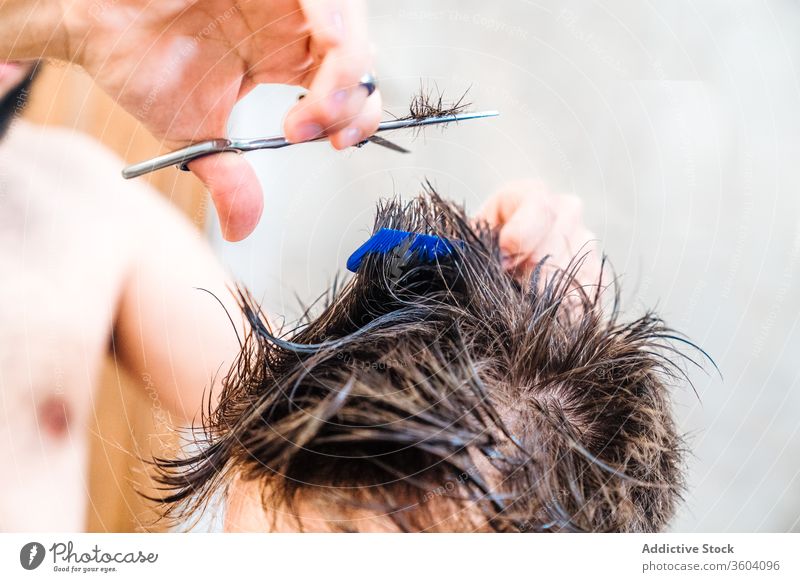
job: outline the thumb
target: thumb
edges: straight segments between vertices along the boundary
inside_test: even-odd
[[[257,177],[251,165],[239,154],[228,152],[200,158],[189,163],[189,168],[207,187],[216,208],[222,233],[225,239],[233,242],[242,240],[252,233],[259,221],[264,207],[262,190]]]

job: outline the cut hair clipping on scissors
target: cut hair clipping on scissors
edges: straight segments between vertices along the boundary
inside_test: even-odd
[[[377,133],[409,128],[416,129],[431,125],[440,125],[444,127],[452,123],[498,116],[499,112],[492,110],[473,112],[466,111],[470,103],[465,103],[466,91],[456,102],[448,103],[438,91],[423,89],[412,100],[407,115],[381,122],[375,134],[363,142],[359,146],[371,142],[400,153],[408,153],[408,150],[388,140]],[[305,142],[291,143],[283,136],[241,139],[235,138],[218,138],[196,143],[181,149],[125,167],[122,172],[123,178],[130,179],[172,166],[188,172],[188,165],[191,161],[207,156],[225,152],[242,153],[259,150],[284,148],[293,145],[327,140],[328,136],[324,135]]]

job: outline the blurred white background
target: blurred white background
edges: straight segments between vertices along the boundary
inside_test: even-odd
[[[406,1],[370,0],[370,25],[379,60],[377,69],[387,110],[402,115],[422,79],[454,98],[469,87],[473,109],[500,109],[501,118],[427,132],[422,136],[393,134],[390,138],[414,151],[404,156],[373,145],[341,153],[319,143],[251,155],[266,190],[266,213],[255,235],[242,243],[226,244],[209,228],[224,261],[272,313],[292,319],[299,313],[297,298],[307,302],[320,295],[369,231],[376,198],[394,194],[414,196],[422,179],[428,176],[443,194],[474,209],[502,182],[521,177],[541,178],[555,191],[576,193],[585,201],[587,222],[597,234],[623,281],[628,314],[651,307],[713,355],[724,376],[690,370],[700,399],[687,386],[675,392],[676,414],[690,444],[688,495],[673,528],[677,531],[800,531],[800,330],[800,79],[800,8],[794,0],[752,1],[708,0],[565,2]],[[237,137],[279,133],[282,116],[298,92],[287,88],[261,88],[236,110],[232,131]]]

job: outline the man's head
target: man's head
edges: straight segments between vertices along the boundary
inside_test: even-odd
[[[431,264],[399,253],[367,256],[355,277],[341,289],[335,288],[322,312],[288,333],[274,333],[257,307],[243,293],[242,306],[252,329],[226,382],[218,408],[205,419],[206,437],[198,454],[188,459],[157,461],[172,509],[194,508],[218,492],[227,491],[229,529],[385,531],[653,531],[662,529],[673,513],[682,485],[682,445],[671,416],[667,387],[680,376],[669,356],[676,354],[667,328],[652,313],[627,324],[619,323],[616,293],[609,313],[603,312],[601,286],[579,287],[572,277],[582,259],[546,278],[538,267],[529,283],[522,284],[503,270],[496,232],[470,222],[464,212],[431,192],[406,205],[394,200],[380,207],[375,226],[432,234],[459,240],[452,255]]]
[[[29,88],[34,79],[36,66],[32,63],[0,62],[0,139],[8,129],[16,116],[20,115],[27,102]]]

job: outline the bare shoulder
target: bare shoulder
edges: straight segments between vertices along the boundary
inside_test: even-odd
[[[18,122],[0,149],[7,165],[13,165],[19,173],[27,177],[26,195],[41,199],[42,206],[57,210],[65,218],[70,218],[70,228],[79,227],[83,233],[94,238],[101,236],[114,240],[129,239],[136,243],[144,233],[159,236],[198,236],[196,230],[172,204],[152,188],[142,181],[122,179],[121,172],[124,162],[113,152],[91,137],[75,129],[39,126],[24,122]]]

